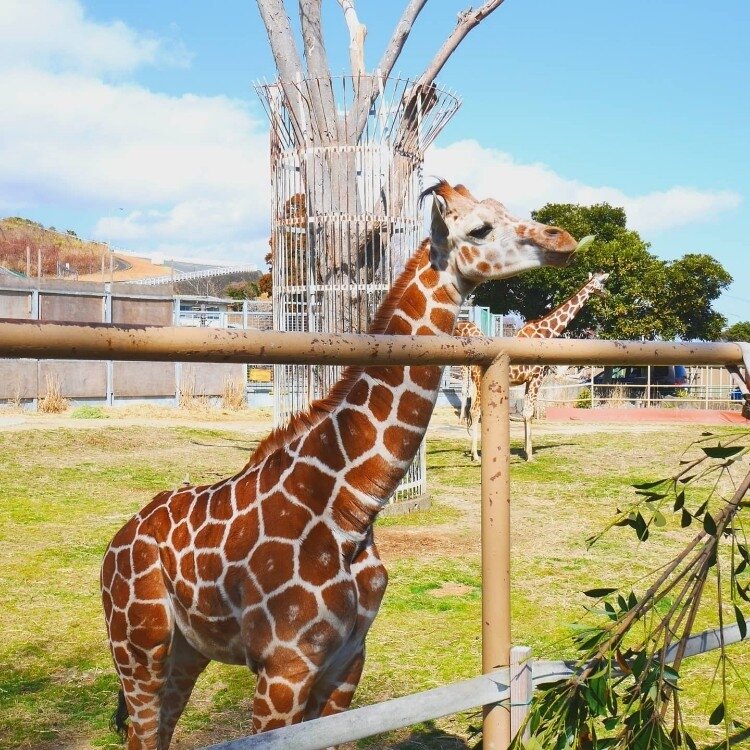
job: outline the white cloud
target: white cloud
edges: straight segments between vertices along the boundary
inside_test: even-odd
[[[0,212],[33,215],[35,207],[47,207],[77,215],[96,216],[92,235],[136,252],[262,264],[267,249],[269,192],[267,124],[255,116],[246,103],[227,98],[157,93],[131,82],[110,79],[112,75],[131,74],[143,65],[182,64],[188,58],[179,45],[135,30],[118,21],[100,23],[87,18],[79,0],[0,0],[0,27],[10,29],[0,49],[0,151]],[[465,182],[478,194],[505,197],[512,209],[524,213],[549,201],[594,202],[605,200],[626,207],[632,225],[646,232],[706,219],[739,204],[740,196],[729,192],[706,192],[685,188],[631,197],[614,188],[593,187],[562,177],[543,164],[518,164],[508,155],[467,140],[428,151],[426,172]]]
[[[495,197],[505,203],[511,211],[525,214],[549,202],[565,202],[587,204],[605,202],[625,208],[630,226],[646,234],[713,218],[722,212],[735,208],[741,203],[741,196],[733,191],[705,191],[684,187],[631,196],[616,188],[601,186],[591,186],[563,177],[544,164],[520,164],[508,154],[498,150],[484,147],[475,140],[463,140],[444,147],[434,147],[427,153],[425,174],[448,176],[452,182],[465,182],[476,196]]]
[[[0,97],[14,106],[0,109],[0,204],[41,204],[100,211],[105,215],[95,227],[95,235],[119,244],[131,244],[141,250],[149,250],[156,241],[182,242],[185,255],[222,240],[259,239],[259,233],[267,234],[268,202],[268,142],[264,124],[255,119],[245,104],[222,97],[174,96],[154,93],[134,85],[113,85],[87,75],[68,73],[56,74],[34,70],[0,71]]]
[[[0,28],[5,29],[0,47],[0,68],[31,66],[54,70],[74,70],[93,73],[118,73],[130,71],[141,65],[153,64],[186,65],[190,58],[180,43],[137,32],[120,21],[106,23],[96,22],[86,18],[82,5],[76,0],[1,0],[0,5]]]

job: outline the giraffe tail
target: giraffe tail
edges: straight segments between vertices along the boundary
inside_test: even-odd
[[[124,690],[120,689],[118,695],[118,702],[116,710],[113,713],[110,722],[110,727],[112,731],[118,734],[123,742],[126,738],[127,734],[127,720],[129,716],[124,694]]]
[[[470,432],[473,421],[471,410],[472,403],[472,399],[469,395],[465,402],[464,411],[462,417],[466,424],[467,431]]]

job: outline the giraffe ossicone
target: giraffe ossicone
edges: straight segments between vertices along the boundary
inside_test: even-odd
[[[609,277],[609,273],[597,272],[588,274],[588,280],[570,297],[543,317],[525,324],[515,336],[522,338],[553,338],[561,335],[593,295],[603,297],[607,295],[605,284]],[[524,403],[522,416],[524,424],[524,453],[527,461],[533,458],[531,423],[537,411],[539,393],[543,381],[549,370],[548,366],[539,365],[515,366],[510,367],[510,381],[512,386],[525,385]],[[479,437],[481,406],[481,367],[474,365],[463,368],[461,403],[459,419],[465,423],[472,435],[471,456],[473,461],[479,462]],[[458,321],[454,335],[468,337],[483,336],[483,332],[472,321]]]
[[[106,551],[101,572],[102,596],[111,650],[122,688],[118,727],[127,726],[129,750],[166,750],[195,682],[210,660],[248,666],[257,676],[252,719],[255,733],[342,710],[349,706],[364,664],[365,635],[377,612],[388,580],[373,538],[372,523],[407,470],[424,435],[438,393],[442,368],[433,366],[349,367],[327,396],[265,439],[239,473],[215,484],[161,492],[119,530]],[[430,237],[418,249],[380,307],[372,332],[426,335],[452,334],[461,301],[483,280],[508,276],[536,267],[565,265],[577,243],[564,231],[511,216],[497,200],[477,200],[464,188],[442,182],[425,192],[434,196]]]

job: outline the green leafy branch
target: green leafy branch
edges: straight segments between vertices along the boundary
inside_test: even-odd
[[[709,580],[714,576],[718,602],[720,652],[715,676],[721,679],[722,698],[709,715],[709,724],[723,725],[725,738],[720,747],[730,747],[739,734],[746,737],[750,730],[733,717],[727,698],[727,680],[730,671],[747,690],[744,678],[732,661],[724,645],[724,597],[728,589],[733,616],[742,639],[747,635],[747,623],[741,607],[750,602],[750,552],[741,519],[750,483],[750,472],[738,484],[729,471],[749,449],[746,431],[720,441],[706,434],[683,454],[678,472],[668,478],[635,486],[637,499],[624,510],[619,510],[605,530],[588,541],[592,545],[614,526],[631,527],[641,543],[649,538],[651,528],[666,525],[665,511],[678,514],[683,528],[699,521],[701,529],[678,555],[652,574],[653,582],[641,596],[612,587],[591,589],[583,593],[597,602],[588,612],[598,618],[594,623],[577,625],[573,638],[579,654],[574,677],[539,688],[527,720],[511,746],[516,750],[556,750],[598,748],[649,750],[696,750],[696,742],[687,730],[680,703],[679,674]],[[727,487],[734,491],[725,497]]]

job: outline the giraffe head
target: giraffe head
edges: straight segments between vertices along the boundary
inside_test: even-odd
[[[588,285],[591,291],[591,294],[601,297],[606,297],[609,293],[605,286],[605,284],[611,273],[597,272],[593,274],[589,272],[589,278]]]
[[[451,186],[444,180],[423,192],[422,196],[433,194],[431,229],[431,262],[438,268],[452,267],[470,288],[486,280],[504,278],[541,266],[565,266],[578,246],[576,240],[564,230],[531,220],[521,220],[511,215],[502,204],[493,199],[477,200],[463,185]]]

